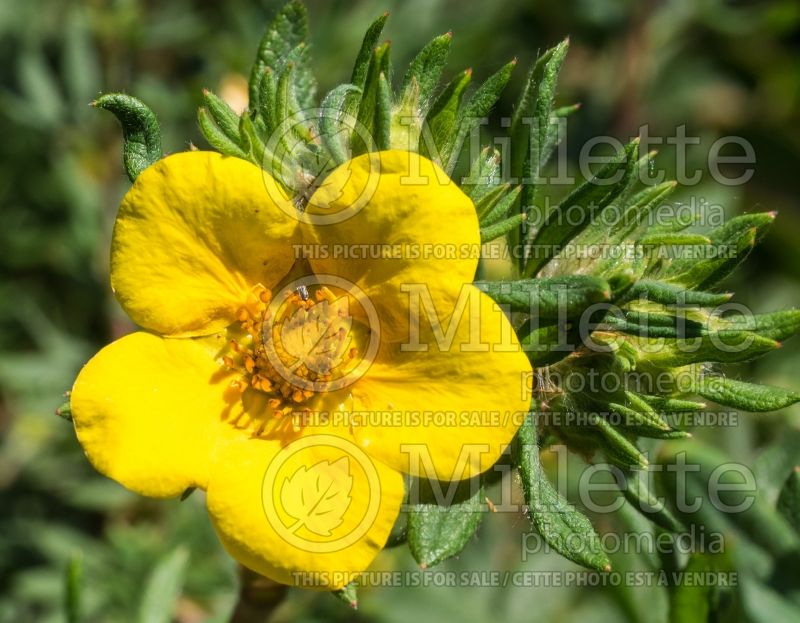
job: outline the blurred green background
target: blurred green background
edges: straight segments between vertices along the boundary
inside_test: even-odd
[[[179,622],[225,621],[237,595],[235,568],[215,539],[198,493],[184,502],[143,500],[91,471],[68,425],[53,414],[81,365],[102,345],[133,329],[110,294],[107,269],[110,232],[118,202],[128,185],[121,166],[121,134],[114,118],[87,105],[100,91],[124,91],[142,98],[159,116],[168,153],[204,144],[194,119],[205,86],[237,102],[264,23],[279,4],[254,0],[156,2],[149,0],[32,0],[0,3],[0,489],[0,621],[63,621],[66,568],[82,561],[84,621],[152,621],[160,600],[175,601],[171,616]],[[346,80],[366,25],[387,8],[392,13],[386,32],[398,74],[418,48],[435,35],[452,29],[455,37],[448,73],[470,66],[480,79],[514,56],[522,63],[498,111],[508,115],[529,63],[538,52],[570,34],[571,44],[558,95],[559,103],[584,103],[568,127],[571,155],[587,137],[606,133],[625,139],[647,122],[653,135],[671,136],[682,123],[704,143],[689,150],[690,166],[704,169],[710,142],[722,135],[743,136],[756,148],[756,174],[746,186],[722,187],[711,181],[685,191],[679,198],[701,197],[724,206],[729,214],[755,210],[779,210],[779,220],[763,245],[729,285],[758,313],[796,305],[800,299],[800,213],[795,205],[800,192],[800,6],[795,0],[769,2],[576,0],[558,2],[451,0],[308,1],[320,92]],[[361,591],[359,611],[353,613],[327,594],[292,591],[275,620],[474,621],[668,621],[668,603],[693,598],[673,587],[605,588],[379,588]],[[782,552],[754,527],[711,518],[731,539],[725,555],[711,566],[744,569],[749,578],[739,589],[702,596],[712,611],[689,607],[690,621],[718,620],[789,621],[800,590],[796,564],[781,560]],[[755,467],[766,511],[774,503],[778,484],[800,458],[800,408],[770,415],[742,416],[738,426],[695,432],[724,455]],[[500,513],[487,517],[475,543],[443,569],[577,570],[554,553],[521,560],[521,538],[527,519]],[[735,375],[797,389],[800,348],[792,341],[782,350]],[[651,530],[638,516],[596,517],[599,531]],[[612,556],[617,570],[646,569],[669,563],[646,555]],[[413,560],[402,547],[379,558],[379,569],[413,569]],[[660,158],[669,175],[674,158],[667,147]]]

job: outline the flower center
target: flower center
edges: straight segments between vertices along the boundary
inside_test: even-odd
[[[291,417],[293,430],[297,431],[303,426],[305,415],[311,412],[321,395],[335,388],[335,381],[346,375],[357,363],[358,350],[350,314],[350,300],[346,293],[338,297],[326,286],[316,287],[311,291],[305,286],[284,292],[274,301],[270,291],[259,284],[253,290],[247,301],[237,313],[237,321],[227,329],[227,347],[222,356],[222,365],[240,375],[230,383],[231,388],[241,394],[248,390],[255,391],[266,397],[267,410],[274,417]],[[260,435],[267,423],[262,420],[256,433]]]

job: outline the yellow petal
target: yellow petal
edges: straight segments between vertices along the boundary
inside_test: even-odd
[[[458,480],[484,471],[493,465],[516,433],[530,404],[529,390],[531,367],[506,317],[492,300],[473,286],[465,286],[464,309],[453,314],[453,326],[446,317],[441,326],[441,348],[426,321],[422,319],[419,343],[384,345],[381,354],[363,378],[353,385],[353,436],[371,456],[398,470],[441,480]],[[446,334],[451,326],[453,336]]]
[[[206,488],[213,440],[226,405],[223,396],[229,378],[219,373],[219,368],[206,348],[189,339],[166,339],[141,331],[124,337],[104,348],[88,362],[79,374],[71,394],[72,413],[78,438],[92,464],[98,471],[140,494],[156,497],[178,496],[188,487]]]
[[[307,255],[315,273],[335,275],[355,283],[377,308],[382,319],[383,337],[393,339],[395,322],[407,316],[408,295],[403,291],[404,284],[427,283],[435,303],[441,304],[455,299],[462,283],[473,281],[480,245],[479,227],[473,203],[439,167],[424,157],[405,151],[385,151],[360,156],[342,165],[331,173],[311,198],[304,217],[317,226],[304,228],[303,232]],[[330,215],[342,215],[343,219],[328,225],[324,220]]]
[[[303,436],[282,448],[280,442],[260,439],[230,438],[218,446],[206,502],[214,525],[228,552],[247,567],[278,582],[311,588],[336,589],[348,583],[360,572],[366,569],[386,542],[403,500],[404,488],[400,474],[371,459],[351,441],[328,433]]]
[[[143,172],[123,199],[115,225],[112,244],[111,271],[112,287],[125,311],[141,326],[168,335],[206,335],[221,329],[229,324],[252,286],[259,282],[271,289],[287,272],[293,263],[297,222],[283,211],[288,209],[276,192],[266,190],[276,186],[265,172],[248,162],[210,152],[195,151],[179,153],[160,160]]]

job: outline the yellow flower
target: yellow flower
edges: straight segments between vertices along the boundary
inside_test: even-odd
[[[99,352],[80,372],[70,397],[77,436],[92,464],[101,472],[142,495],[173,498],[192,486],[206,491],[208,511],[225,548],[242,564],[279,582],[338,588],[365,569],[385,543],[404,498],[404,472],[452,481],[471,476],[492,466],[515,433],[528,404],[522,383],[531,368],[501,310],[471,284],[476,268],[479,230],[473,204],[433,162],[408,152],[388,151],[360,156],[335,169],[310,198],[302,214],[262,169],[238,159],[197,151],[171,155],[143,171],[123,200],[114,229],[111,259],[111,285],[124,310],[145,330],[121,338]],[[434,308],[442,323],[425,321]],[[416,332],[415,311],[423,318]]]

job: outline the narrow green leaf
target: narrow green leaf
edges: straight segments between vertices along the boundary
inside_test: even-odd
[[[632,169],[631,163],[635,160],[638,147],[638,139],[633,141],[620,151],[599,171],[597,175],[574,190],[548,214],[542,226],[534,236],[530,246],[532,252],[525,266],[523,275],[530,277],[536,274],[540,268],[561,251],[562,247],[580,233],[595,219],[602,209],[609,205],[627,182],[627,175]],[[580,220],[575,217],[575,205],[582,210]],[[570,210],[569,219],[566,215]]]
[[[354,610],[358,609],[357,586],[356,582],[351,582],[342,588],[332,593],[335,597]]]
[[[424,112],[439,81],[447,59],[452,41],[452,33],[449,32],[435,38],[425,46],[412,61],[404,77],[401,89],[402,99],[408,96],[412,87],[412,83],[417,83],[416,92],[420,111]]]
[[[678,533],[684,531],[684,526],[670,511],[659,498],[650,489],[646,478],[647,472],[639,470],[631,471],[627,470],[623,472],[625,479],[625,484],[622,489],[623,495],[636,510],[653,523],[671,532]]]
[[[140,604],[138,620],[141,623],[169,623],[173,618],[173,613],[177,600],[181,593],[184,583],[186,570],[189,560],[189,551],[182,547],[178,547],[161,559],[151,573],[144,590]]]
[[[277,104],[277,83],[275,70],[270,67],[266,67],[263,72],[259,86],[258,112],[259,116],[264,123],[269,135],[279,126]]]
[[[720,305],[730,300],[732,293],[713,293],[694,290],[688,290],[679,286],[662,282],[647,280],[639,280],[626,294],[623,299],[627,301],[643,298],[664,305],[692,305],[712,307]]]
[[[143,102],[131,96],[118,93],[109,93],[101,96],[92,102],[92,106],[109,111],[115,115],[122,126],[124,143],[123,150],[123,160],[126,172],[130,180],[134,181],[142,171],[162,157],[160,128],[156,116]]]
[[[456,76],[445,88],[434,101],[429,110],[425,119],[420,137],[419,153],[438,162],[440,165],[447,161],[449,155],[452,151],[458,115],[465,92],[471,81],[472,69],[467,69]]]
[[[796,466],[792,471],[781,489],[777,503],[777,508],[780,513],[789,523],[794,529],[796,533],[800,536],[800,467]]]
[[[481,227],[488,227],[493,225],[505,217],[509,212],[517,200],[521,191],[521,187],[517,186],[509,192],[505,193],[499,201],[497,201],[484,217],[480,218]]]
[[[381,33],[390,13],[386,12],[372,23],[366,32],[355,62],[350,82],[363,91],[373,52],[376,46]]]
[[[320,139],[337,165],[343,163],[349,159],[349,142],[353,124],[347,119],[343,119],[346,99],[350,93],[360,93],[360,89],[353,84],[342,84],[330,91],[322,101],[319,122]]]
[[[607,457],[611,462],[624,469],[630,469],[638,467],[643,469],[647,468],[649,464],[646,458],[636,446],[636,445],[621,433],[605,419],[598,415],[592,419],[592,423],[601,434],[604,439],[603,450]]]
[[[754,331],[763,337],[779,341],[784,341],[800,332],[800,310],[784,310],[767,314],[762,314],[744,318],[738,318],[725,324],[727,328]]]
[[[642,246],[655,246],[678,245],[688,246],[699,245],[705,245],[710,244],[710,240],[705,236],[698,234],[662,233],[645,235],[636,242]]]
[[[662,414],[673,413],[692,413],[704,410],[707,406],[706,403],[686,400],[647,395],[640,395],[640,398],[649,404],[653,409]]]
[[[715,333],[706,334],[702,338],[680,339],[663,343],[648,343],[647,352],[641,354],[640,359],[660,367],[677,367],[695,363],[707,362],[736,363],[750,360],[761,356],[779,347],[779,343],[746,331],[719,331]],[[647,343],[645,339],[640,341]]]
[[[411,553],[422,568],[428,568],[460,552],[475,533],[481,521],[483,500],[483,489],[477,479],[462,481],[458,484],[453,499],[444,504],[439,503],[434,493],[436,488],[442,492],[447,492],[452,483],[432,483],[426,480],[417,480],[419,503],[412,505],[408,515],[408,542]]]
[[[704,577],[708,574],[716,571],[709,554],[701,553],[692,553],[680,579],[687,578],[678,583],[670,593],[670,623],[707,623],[711,620],[715,594],[714,585],[710,582],[690,582],[689,577]]]
[[[486,80],[469,99],[458,115],[456,137],[453,148],[446,158],[442,155],[447,164],[445,170],[450,174],[456,166],[464,141],[469,134],[480,125],[481,120],[486,117],[499,98],[506,85],[517,62],[515,58]]]
[[[239,133],[239,116],[230,107],[226,102],[207,89],[203,89],[203,101],[210,117],[219,129],[233,142],[241,147],[241,139]]]
[[[518,228],[527,218],[527,214],[516,214],[510,217],[493,224],[480,228],[481,243],[485,243],[497,239]]]
[[[385,74],[381,73],[379,77],[376,101],[374,126],[375,130],[374,135],[376,146],[378,150],[388,150],[391,145],[392,100],[392,94],[390,85]]]
[[[610,296],[608,283],[597,277],[582,275],[535,279],[506,282],[479,281],[474,284],[501,305],[508,305],[512,311],[518,311],[530,314],[536,318],[543,320],[552,320],[578,317],[592,304],[608,301]]]
[[[542,468],[539,457],[539,450],[535,428],[529,416],[522,425],[513,446],[515,461],[520,473],[524,496],[533,526],[547,543],[566,558],[583,566],[601,571],[611,571],[611,566],[608,557],[602,549],[600,539],[588,518],[573,506],[559,493],[548,479]]]
[[[280,72],[294,49],[305,42],[308,36],[308,17],[304,4],[299,0],[291,0],[283,6],[267,27],[259,44],[255,62],[251,71],[249,83],[250,110],[259,110],[260,84],[265,68],[271,68],[276,74]]]
[[[376,143],[376,136],[377,112],[379,108],[379,100],[385,96],[385,87],[380,86],[380,76],[389,74],[389,54],[390,46],[388,42],[376,48],[372,55],[363,90],[358,107],[357,118],[361,131],[354,131],[352,137],[352,149],[353,157],[373,150]],[[362,136],[364,130],[369,135],[366,137]],[[368,139],[370,144],[365,143]]]
[[[66,569],[65,586],[65,611],[67,623],[79,623],[83,622],[82,607],[83,565],[83,558],[79,553],[71,556]]]
[[[695,389],[696,393],[705,398],[719,404],[753,412],[765,412],[779,410],[800,401],[800,393],[769,386],[744,382],[718,376],[705,376]]]
[[[198,121],[201,132],[208,143],[215,149],[223,154],[237,157],[247,160],[248,156],[242,148],[231,140],[219,127],[214,124],[205,108],[198,109]]]

